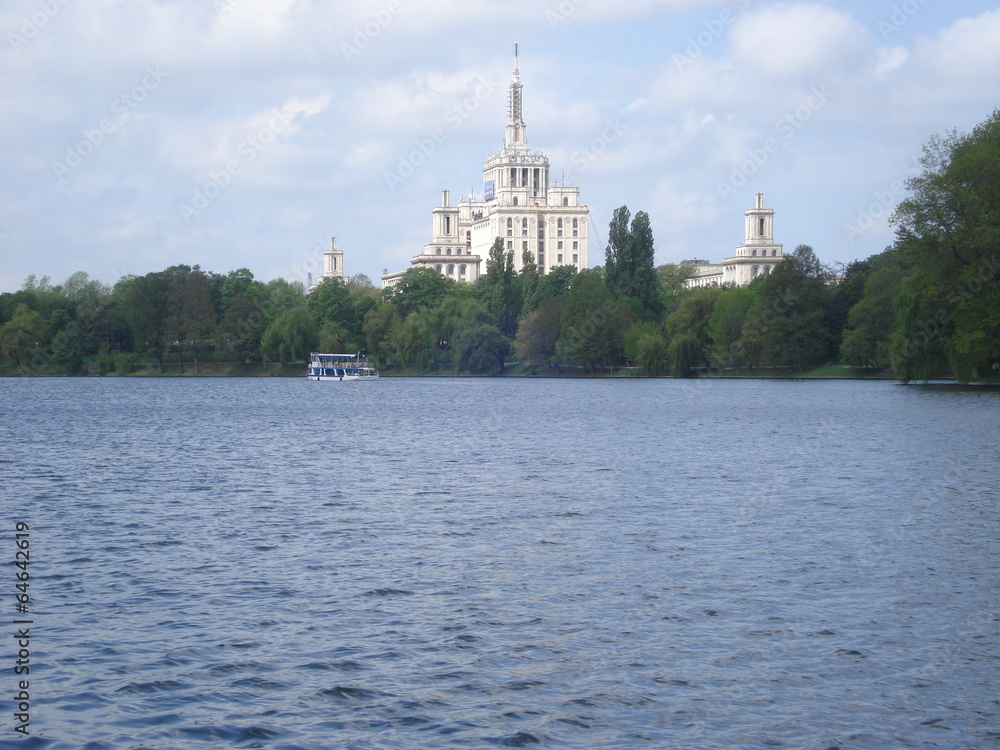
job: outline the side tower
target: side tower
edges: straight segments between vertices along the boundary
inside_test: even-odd
[[[324,251],[324,270],[321,278],[346,278],[343,269],[343,251],[337,248],[336,237],[331,237],[331,247]]]
[[[745,211],[746,230],[744,243],[738,246],[734,256],[724,261],[724,282],[733,282],[740,286],[747,284],[760,275],[768,275],[783,257],[783,245],[774,243],[774,210],[764,208],[763,194],[757,193],[755,207]]]

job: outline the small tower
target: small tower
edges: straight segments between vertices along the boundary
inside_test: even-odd
[[[323,278],[345,278],[343,263],[343,251],[337,249],[336,237],[331,237],[331,247],[324,252],[324,271],[322,275]]]
[[[746,227],[744,244],[737,246],[734,257],[724,259],[723,283],[734,283],[740,286],[746,285],[760,275],[769,275],[783,257],[783,246],[774,242],[774,210],[764,208],[763,195],[759,192],[756,196],[755,207],[745,211],[745,221]]]

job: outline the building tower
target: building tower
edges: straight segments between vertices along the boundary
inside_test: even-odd
[[[733,282],[741,286],[747,284],[759,275],[768,275],[783,256],[782,244],[774,244],[774,230],[773,225],[774,209],[764,209],[763,194],[757,193],[755,207],[745,211],[746,230],[744,243],[737,246],[735,256],[724,261],[726,268],[724,275],[724,282]]]
[[[331,247],[324,251],[324,270],[321,278],[345,278],[343,267],[343,251],[337,249],[336,237],[331,237]]]
[[[549,179],[549,160],[543,153],[530,150],[527,144],[517,46],[515,42],[514,69],[508,93],[508,116],[502,150],[485,160],[483,171],[483,194],[463,198],[455,205],[451,205],[449,190],[442,191],[441,205],[433,209],[432,238],[420,254],[411,258],[412,267],[429,267],[454,280],[473,282],[486,270],[482,267],[495,241],[500,237],[506,250],[513,254],[515,271],[520,271],[526,254],[535,261],[539,274],[545,274],[555,266],[570,265],[579,269],[588,267],[588,238],[589,208],[580,202],[580,188],[563,185],[552,186]],[[382,274],[383,287],[398,283],[404,271]]]

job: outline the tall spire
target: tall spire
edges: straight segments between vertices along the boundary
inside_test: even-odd
[[[522,113],[522,87],[520,81],[518,58],[518,43],[515,41],[514,52],[514,70],[509,92],[509,118],[506,131],[505,146],[509,148],[526,148],[525,126]]]

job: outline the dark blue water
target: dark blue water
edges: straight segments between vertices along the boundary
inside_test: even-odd
[[[13,523],[30,523],[32,559],[31,737],[23,748],[420,748],[522,746],[581,748],[1000,748],[1000,391],[850,382],[384,379],[376,383],[317,383],[299,379],[0,379],[0,478],[4,559],[13,558]],[[3,633],[1,744],[11,740],[13,633]],[[3,622],[13,615],[13,567],[5,565]]]

